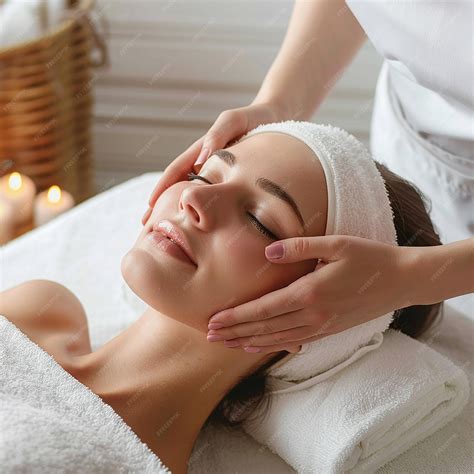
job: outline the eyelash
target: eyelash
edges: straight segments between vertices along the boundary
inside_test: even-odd
[[[264,235],[270,239],[275,240],[279,240],[277,236],[267,229],[255,216],[248,212],[247,213],[249,218],[260,232]],[[194,173],[192,172],[187,174],[189,182],[195,179],[201,180],[209,184],[213,184],[205,178]]]

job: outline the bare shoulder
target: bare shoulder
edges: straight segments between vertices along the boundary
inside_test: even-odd
[[[37,279],[30,280],[0,292],[0,314],[4,316],[34,340],[46,335],[72,333],[76,333],[81,330],[88,335],[87,318],[83,305],[74,293],[62,284],[49,280]]]

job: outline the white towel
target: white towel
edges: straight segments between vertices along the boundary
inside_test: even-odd
[[[0,5],[0,46],[6,47],[36,39],[45,34],[51,31],[59,25],[63,19],[66,8],[66,0],[9,0],[4,5]]]
[[[23,2],[10,2],[4,5],[0,5],[0,47],[9,47],[22,42],[26,42],[38,38],[43,32],[40,20],[40,12],[41,4],[40,0],[33,0],[27,3]]]
[[[50,355],[32,341],[4,316],[0,315],[0,472],[30,472],[41,473],[62,472],[112,473],[123,472],[140,472],[164,474],[171,472],[149,448],[138,437],[116,412],[98,396],[63,369]]]
[[[348,472],[355,473],[372,472],[444,426],[462,410],[469,398],[469,384],[465,372],[449,360],[426,345],[390,328],[384,334],[383,344],[376,350],[362,357],[334,375],[322,374],[316,385],[291,393],[272,394],[268,417],[258,423],[247,421],[243,427],[247,433],[279,455],[299,473],[322,473],[326,474]],[[290,382],[269,378],[276,390],[292,386]]]

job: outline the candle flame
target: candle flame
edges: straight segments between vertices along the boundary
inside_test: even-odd
[[[9,188],[15,191],[19,190],[21,188],[22,184],[22,179],[20,173],[16,172],[12,172],[14,173],[11,173],[8,180],[8,184]]]
[[[52,185],[48,190],[47,196],[47,200],[52,203],[56,203],[60,201],[61,197],[61,189],[56,185]]]

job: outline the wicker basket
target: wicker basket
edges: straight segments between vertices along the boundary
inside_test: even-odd
[[[94,0],[70,1],[69,18],[48,34],[36,40],[0,49],[0,176],[16,171],[26,174],[34,181],[39,191],[57,183],[72,194],[78,203],[94,194],[91,140],[91,116],[92,98],[91,89],[94,82],[92,67],[107,63],[104,42],[99,40],[89,16]],[[102,53],[99,61],[93,63],[91,53],[97,46]]]

